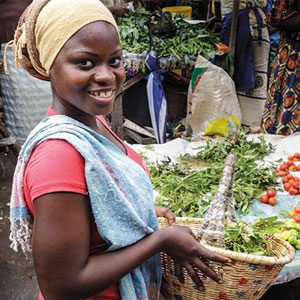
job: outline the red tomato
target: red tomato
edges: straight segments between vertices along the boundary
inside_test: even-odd
[[[298,224],[300,221],[300,214],[295,213],[293,217],[293,218]]]
[[[276,194],[276,191],[272,189],[267,190],[267,193],[266,193],[269,198],[274,198]]]
[[[285,164],[289,167],[293,166],[296,164],[292,161],[290,160]]]
[[[286,177],[288,180],[293,179],[295,177],[291,174],[288,174]]]
[[[297,165],[296,167],[297,171],[300,171],[300,165]]]
[[[289,190],[291,186],[289,183],[284,183],[284,188],[286,191],[290,191]]]
[[[298,206],[294,209],[296,213],[300,214],[300,206]]]
[[[286,164],[282,164],[280,167],[281,172],[282,171],[286,171],[288,167],[288,165]]]
[[[277,203],[276,202],[275,198],[272,197],[268,199],[268,203],[273,206]]]
[[[295,182],[299,182],[300,181],[299,177],[293,177],[293,179]]]
[[[299,182],[295,181],[291,182],[293,183],[290,183],[293,188],[298,189],[299,187]]]
[[[297,195],[298,194],[298,190],[292,187],[291,187],[288,192],[292,195]]]
[[[293,161],[294,157],[295,156],[289,156],[288,159],[289,161]]]
[[[279,170],[278,176],[283,177],[288,175],[289,173],[290,172],[280,171]]]
[[[260,202],[263,203],[268,203],[269,198],[268,197],[267,195],[262,195],[260,198]]]
[[[300,153],[296,153],[292,156],[295,158],[300,158]]]

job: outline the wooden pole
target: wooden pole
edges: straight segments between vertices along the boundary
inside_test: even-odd
[[[231,50],[233,55],[232,56],[234,60],[235,54],[236,42],[238,23],[238,16],[240,0],[234,0],[233,5],[232,13],[231,28],[230,35],[229,46]]]

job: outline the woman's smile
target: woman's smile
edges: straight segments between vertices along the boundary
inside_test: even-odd
[[[89,96],[98,102],[100,103],[98,104],[106,105],[114,101],[115,95],[115,89],[110,89],[112,90],[105,90],[107,91],[99,90],[89,91],[87,92]]]

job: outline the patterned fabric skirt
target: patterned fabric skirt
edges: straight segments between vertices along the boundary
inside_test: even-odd
[[[281,39],[278,52],[273,64],[273,70],[270,79],[268,92],[263,115],[263,128],[266,133],[284,135],[289,135],[295,132],[300,132],[300,66],[299,62],[300,56],[300,33],[298,33],[292,38],[286,37],[283,32]]]

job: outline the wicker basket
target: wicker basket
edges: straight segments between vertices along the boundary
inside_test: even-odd
[[[294,257],[295,253],[293,248],[290,244],[283,240],[272,236],[269,241],[268,249],[274,256],[270,257],[245,254],[205,245],[208,249],[224,256],[231,258],[234,262],[233,266],[224,265],[214,262],[208,262],[216,271],[223,275],[224,284],[219,284],[199,272],[205,287],[205,291],[201,292],[194,288],[194,283],[184,269],[184,275],[185,283],[182,285],[174,274],[174,264],[172,259],[164,253],[161,253],[161,259],[163,271],[163,282],[162,291],[166,300],[194,300],[198,299],[205,300],[232,300],[236,299],[243,300],[254,300],[258,299],[262,296],[279,273],[283,266],[291,261]],[[176,218],[176,224],[187,226],[193,230],[196,235],[199,232],[199,228],[202,221],[196,218]],[[159,222],[160,228],[168,226],[166,219],[159,217]]]

